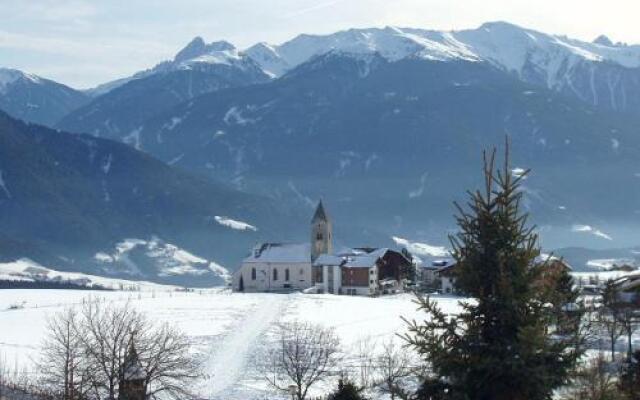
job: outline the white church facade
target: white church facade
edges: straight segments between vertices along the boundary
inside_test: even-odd
[[[293,244],[281,243],[262,243],[254,247],[233,277],[232,284],[234,291],[245,292],[285,292],[311,289],[319,293],[359,295],[373,295],[396,292],[402,289],[402,276],[404,269],[411,266],[411,261],[402,253],[386,248],[345,248],[335,253],[333,248],[332,223],[321,201],[311,221],[310,239],[308,243]]]

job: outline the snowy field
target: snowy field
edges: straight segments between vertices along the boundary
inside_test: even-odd
[[[307,321],[335,328],[347,359],[355,356],[363,342],[380,343],[387,341],[406,329],[401,317],[422,319],[410,294],[376,298],[298,294],[239,294],[221,290],[211,289],[187,293],[163,291],[134,293],[62,290],[0,290],[0,353],[9,366],[33,370],[33,364],[44,336],[47,319],[66,307],[77,306],[90,299],[103,298],[111,302],[123,304],[127,302],[149,316],[151,320],[171,323],[188,335],[194,344],[194,349],[204,362],[204,376],[198,390],[203,398],[218,399],[249,399],[280,398],[266,388],[255,367],[258,356],[272,345],[278,323],[293,320]],[[441,296],[436,299],[447,313],[459,312],[458,298]],[[19,305],[23,308],[9,310],[11,305]]]

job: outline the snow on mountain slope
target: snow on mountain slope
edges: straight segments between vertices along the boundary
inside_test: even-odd
[[[395,61],[407,58],[417,58],[442,61],[453,60],[484,61],[522,77],[532,69],[543,75],[549,88],[553,88],[566,81],[565,76],[580,62],[610,63],[626,68],[640,68],[640,45],[613,44],[610,40],[600,39],[590,43],[562,36],[546,34],[504,22],[484,23],[480,28],[456,31],[442,31],[396,27],[352,29],[325,35],[302,34],[280,45],[274,45],[262,42],[241,51],[229,42],[222,41],[207,43],[200,37],[195,38],[170,61],[163,62],[149,70],[140,72],[132,77],[108,83],[95,88],[96,93],[110,90],[129,80],[168,70],[196,68],[206,65],[224,65],[248,68],[255,62],[268,76],[278,77],[316,56],[334,52],[356,55],[366,55],[377,53],[388,60]]]
[[[6,94],[7,89],[9,85],[21,79],[27,80],[33,83],[40,83],[40,78],[34,75],[23,72],[18,70],[5,68],[0,68],[0,94]]]
[[[59,118],[85,104],[89,100],[85,94],[62,84],[25,72],[13,69],[4,68],[0,67],[0,110],[20,119],[30,122],[48,125],[55,123]]]
[[[174,286],[164,285],[143,281],[138,281],[119,279],[115,279],[75,272],[64,272],[51,269],[43,266],[29,259],[24,258],[15,261],[4,263],[0,263],[0,280],[42,282],[56,282],[63,283],[67,282],[82,286],[87,286],[98,285],[110,289],[131,289],[147,291],[159,289],[174,289]]]
[[[155,237],[148,240],[129,238],[116,244],[114,249],[108,252],[97,252],[94,257],[102,266],[104,272],[110,274],[125,274],[133,276],[149,275],[142,270],[148,268],[147,263],[150,259],[156,269],[155,274],[159,277],[194,276],[212,275],[220,279],[221,283],[229,281],[231,276],[229,271],[217,263],[195,255],[183,249]]]
[[[591,234],[597,237],[610,241],[614,240],[611,236],[605,233],[600,230],[589,225],[574,225],[572,228],[572,232],[583,233]]]
[[[613,45],[602,41],[590,43],[565,37],[546,34],[502,22],[487,23],[476,29],[449,32],[395,27],[347,30],[328,35],[301,35],[279,46],[259,44],[248,49],[246,53],[265,69],[277,75],[302,63],[315,56],[333,51],[355,54],[378,53],[385,58],[392,61],[410,57],[444,61],[454,59],[473,61],[486,61],[506,70],[522,75],[529,62],[548,76],[548,83],[551,88],[570,67],[580,61],[607,62],[630,68],[640,68],[640,46]]]
[[[438,257],[450,257],[451,255],[450,251],[446,247],[436,246],[418,242],[412,242],[406,239],[394,236],[392,239],[397,245],[404,247],[411,253],[419,256]]]
[[[164,73],[181,70],[201,70],[211,67],[220,66],[233,67],[243,71],[250,71],[261,72],[260,68],[255,61],[242,53],[233,45],[226,41],[219,41],[206,44],[201,37],[196,37],[184,48],[177,53],[173,60],[164,61],[149,69],[138,72],[129,77],[123,78],[102,84],[85,92],[94,97],[96,97],[107,93],[132,81],[148,77],[158,73]]]
[[[245,222],[240,221],[236,220],[226,217],[218,216],[213,217],[217,223],[223,226],[236,230],[245,231],[249,230],[250,231],[258,231],[257,227],[254,226]]]

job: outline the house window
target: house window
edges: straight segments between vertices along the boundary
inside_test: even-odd
[[[277,269],[274,269],[273,272],[273,280],[276,281],[278,280],[278,273]]]
[[[251,270],[251,278],[252,280],[256,280],[256,270],[257,269],[253,268]]]
[[[285,281],[289,281],[290,279],[290,272],[288,268],[286,269],[285,270]]]

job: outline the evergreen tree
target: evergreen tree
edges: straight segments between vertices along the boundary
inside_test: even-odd
[[[566,383],[581,351],[574,336],[552,336],[547,329],[553,313],[545,304],[536,288],[542,270],[536,267],[535,259],[540,254],[537,235],[527,225],[527,215],[520,211],[521,196],[520,183],[526,174],[513,175],[510,170],[508,144],[503,169],[495,169],[495,150],[490,156],[484,155],[484,171],[485,183],[483,191],[469,192],[468,212],[456,204],[459,214],[456,220],[461,232],[450,238],[456,263],[458,289],[476,299],[463,305],[463,310],[457,318],[448,318],[430,298],[418,298],[419,306],[430,315],[423,322],[409,321],[409,333],[404,337],[427,362],[434,378],[447,385],[446,399],[477,400],[549,400],[554,389]]]
[[[340,379],[338,383],[338,389],[328,397],[328,400],[367,400],[360,393],[364,390],[358,387],[348,380]]]
[[[579,302],[579,290],[573,286],[574,281],[568,269],[562,261],[554,259],[547,259],[537,267],[542,269],[542,277],[536,287],[539,293],[542,302],[551,308],[552,313],[550,322],[555,328],[555,332],[560,335],[570,335],[578,332],[581,326],[581,322],[586,311],[583,302]]]

